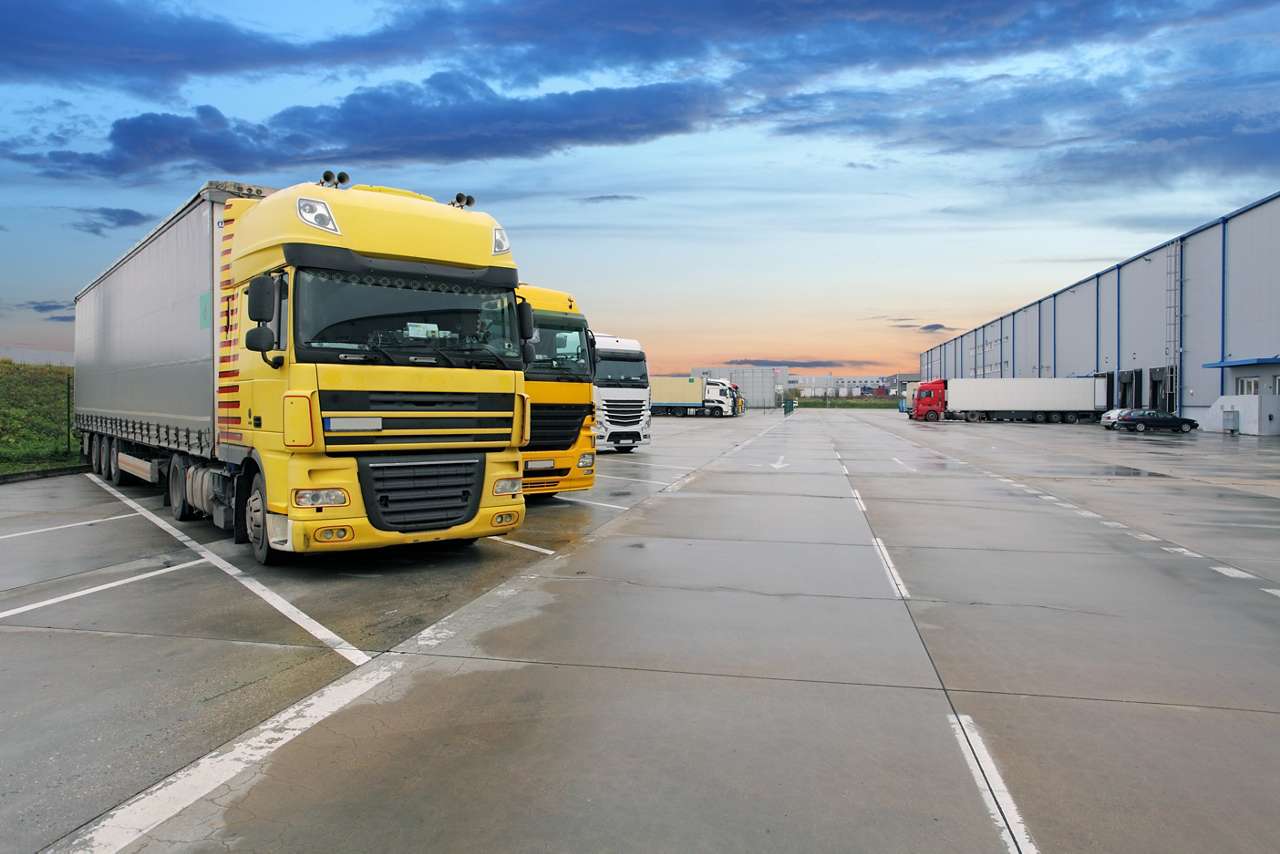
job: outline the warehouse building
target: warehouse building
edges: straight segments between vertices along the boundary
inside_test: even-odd
[[[928,350],[920,355],[920,373],[926,379],[965,377],[1105,377],[1114,406],[1162,409],[1199,420],[1204,429],[1280,436],[1280,193],[1276,193],[1199,227]]]
[[[789,376],[788,367],[779,367],[724,366],[696,368],[691,370],[691,377],[724,379],[738,386],[748,406],[753,409],[770,409],[776,407],[782,390],[787,387]]]

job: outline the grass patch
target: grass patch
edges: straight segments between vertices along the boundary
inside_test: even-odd
[[[833,398],[825,400],[820,398],[802,398],[797,401],[800,408],[844,408],[867,409],[898,409],[898,398],[884,398],[868,397],[866,398]]]
[[[20,364],[7,359],[0,359],[0,473],[6,474],[76,464],[80,462],[77,441],[70,433],[67,417],[68,379],[73,374],[70,366]],[[72,453],[67,451],[69,437]]]

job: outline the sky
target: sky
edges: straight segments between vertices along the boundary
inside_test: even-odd
[[[8,262],[0,273],[0,356],[27,353],[55,359],[73,349],[74,294],[209,179],[232,179],[281,187],[344,169],[359,183],[403,186],[444,199],[463,190],[506,226],[523,281],[574,292],[596,331],[641,339],[656,374],[715,364],[790,364],[808,372],[865,375],[916,369],[919,351],[1280,188],[1280,2],[1025,0],[661,0],[621,4],[569,0],[323,3],[314,1],[0,0],[6,11],[7,47],[0,55],[0,245]]]

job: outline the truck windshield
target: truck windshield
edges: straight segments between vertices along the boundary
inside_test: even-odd
[[[376,275],[301,268],[295,278],[295,349],[299,362],[376,361],[404,365],[520,369],[514,294],[507,290],[432,280],[428,277]]]
[[[535,333],[531,342],[534,347],[534,360],[525,366],[525,376],[531,379],[580,382],[591,382],[591,364],[588,346],[586,320],[580,315],[535,311]]]
[[[595,385],[603,387],[636,387],[643,388],[649,386],[646,364],[642,353],[601,351],[599,360],[596,367]]]

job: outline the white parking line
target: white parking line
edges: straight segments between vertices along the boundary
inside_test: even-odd
[[[1061,500],[1055,496],[1047,494],[1043,494],[1039,496],[1041,499],[1053,502],[1057,502]]]
[[[618,510],[626,510],[630,508],[624,506],[561,495],[557,495],[556,498],[561,501],[595,506]]]
[[[1159,538],[1146,533],[1129,531],[1128,530],[1127,534],[1132,537],[1141,541],[1148,542],[1158,542]]]
[[[1121,522],[1108,520],[1101,522],[1102,525],[1116,529],[1126,529],[1129,527]]]
[[[89,479],[213,564],[317,639],[357,666],[370,661],[369,656],[309,616],[261,583],[153,513],[126,496],[93,474],[85,474]]]
[[[865,514],[867,512],[867,508],[858,490],[854,489],[852,492],[853,496],[860,511]]]
[[[1214,566],[1210,569],[1227,577],[1242,579],[1253,579],[1257,577],[1252,574],[1232,567],[1224,566]]]
[[[70,850],[113,852],[124,849],[155,828],[246,770],[263,761],[278,749],[343,708],[397,672],[403,665],[401,661],[381,658],[367,668],[358,668],[257,726],[235,741],[203,757],[130,799],[92,824],[70,841]]]
[[[899,459],[893,456],[892,460],[902,466],[909,471],[913,472],[917,472],[918,470],[908,465]]]
[[[6,618],[95,593],[183,569],[206,562],[204,557],[195,560],[142,573],[111,582],[98,585],[48,599],[0,612],[0,619]]]
[[[82,526],[91,526],[99,523],[134,517],[140,514],[136,513],[119,514],[115,516],[60,525],[0,535],[0,540],[60,530]]]
[[[898,599],[909,599],[910,595],[906,586],[899,574],[882,540],[878,538],[873,538],[876,549],[888,578],[896,593]]]
[[[1074,510],[1078,509],[1078,506],[1064,501],[1060,501],[1059,506],[1065,509],[1069,509]]]
[[[1004,782],[994,760],[969,715],[949,715],[952,728],[973,778],[979,789],[992,819],[1000,828],[1003,841],[1010,854],[1038,854],[1038,850],[1025,825],[1010,792]]]
[[[1100,514],[1089,510],[1077,509],[1075,513],[1081,517],[1095,519],[1100,518]]]
[[[844,475],[848,475],[849,471],[846,465],[842,464],[841,466],[842,472]]]
[[[687,472],[693,470],[693,467],[687,466],[676,466],[661,464],[656,464],[627,459],[620,459],[610,456],[608,458],[610,466],[615,463],[631,465],[636,465],[654,468],[661,468]]]
[[[554,555],[555,551],[534,545],[511,539],[504,536],[489,536],[487,539],[546,555]]]
[[[668,486],[670,482],[645,479],[605,475],[597,473],[596,477],[598,478],[618,480],[654,484],[664,486]]]
[[[1196,558],[1203,557],[1199,554],[1182,547],[1165,546],[1161,548],[1167,552],[1181,556]]]
[[[1280,589],[1266,588],[1262,588],[1262,591],[1275,596],[1280,597]]]

